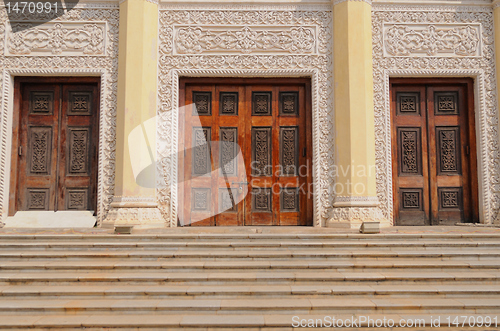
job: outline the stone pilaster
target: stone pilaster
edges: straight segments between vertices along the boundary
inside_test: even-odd
[[[141,0],[126,0],[120,3],[118,88],[117,123],[115,194],[110,210],[103,226],[112,226],[116,224],[124,224],[135,225],[139,227],[157,227],[166,225],[157,206],[155,194],[156,126],[157,65],[158,17],[158,4],[153,1]]]
[[[382,214],[378,207],[378,200],[376,195],[375,166],[375,148],[373,90],[371,1],[342,1],[334,0],[333,4],[334,64],[335,140],[336,180],[335,185],[332,189],[336,195],[332,216],[326,224],[330,227],[359,227],[362,221],[381,221],[383,225],[389,225],[388,220],[383,220]]]

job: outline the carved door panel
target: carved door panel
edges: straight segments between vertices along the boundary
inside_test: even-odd
[[[97,169],[96,165],[97,150],[96,139],[97,129],[96,116],[98,100],[98,94],[97,85],[71,85],[62,85],[62,102],[60,122],[59,166],[58,181],[58,210],[96,210],[94,205],[96,188]]]
[[[17,192],[18,210],[53,210],[56,202],[56,190],[57,162],[58,158],[57,149],[59,142],[59,127],[58,123],[60,103],[60,85],[46,84],[42,85],[34,84],[26,86],[22,92],[20,140],[17,153],[19,157],[19,187]]]
[[[98,98],[97,84],[22,84],[20,107],[21,112],[19,129],[18,156],[17,168],[18,170],[17,201],[15,210],[96,210],[97,153],[96,149]]]
[[[221,79],[219,84],[185,84],[181,97],[185,102],[180,129],[185,132],[183,141],[179,143],[181,150],[181,174],[185,183],[179,187],[183,197],[180,225],[304,225],[312,223],[312,199],[308,199],[311,179],[310,149],[306,148],[311,142],[310,131],[306,131],[311,119],[306,113],[308,84],[267,84],[262,80],[255,84],[242,80],[230,80],[233,84]],[[236,157],[239,152],[242,158]]]
[[[393,148],[394,203],[395,220],[398,225],[451,225],[462,222],[478,222],[476,160],[472,87],[472,82],[466,80],[461,84],[450,84],[450,82],[404,85],[398,84],[392,85],[392,113],[393,123],[392,138],[396,143]]]

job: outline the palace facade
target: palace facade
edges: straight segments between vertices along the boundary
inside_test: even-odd
[[[130,224],[140,227],[279,225],[355,228],[365,221],[378,221],[382,226],[405,225],[453,225],[457,223],[499,224],[500,220],[500,169],[497,72],[500,50],[500,0],[415,1],[411,0],[220,1],[215,2],[134,0],[114,1],[81,0],[73,9],[40,25],[23,13],[8,14],[5,5],[0,11],[0,101],[0,215],[3,226],[20,225],[73,227]]]

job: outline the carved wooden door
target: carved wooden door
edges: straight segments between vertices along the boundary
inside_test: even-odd
[[[478,222],[476,158],[472,85],[470,80],[451,81],[393,80],[391,85],[392,101],[392,120],[393,124],[392,135],[393,144],[394,212],[397,225],[451,225],[462,222]]]
[[[179,187],[182,196],[180,225],[312,225],[311,156],[311,118],[308,112],[309,84],[306,80],[291,80],[287,82],[275,80],[230,79],[214,81],[206,79],[186,79],[181,82],[181,130],[185,137],[180,141],[181,157],[180,177],[185,181]],[[242,158],[236,157],[239,152]]]
[[[57,83],[31,84],[21,84],[19,137],[16,154],[18,161],[14,168],[18,168],[16,210],[96,210],[97,154],[97,135],[98,91],[97,84],[61,84]]]

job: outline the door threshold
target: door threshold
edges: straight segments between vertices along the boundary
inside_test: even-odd
[[[93,216],[94,212],[85,210],[86,211],[18,211],[14,216],[6,218],[4,228],[90,228],[94,227],[97,218]]]

